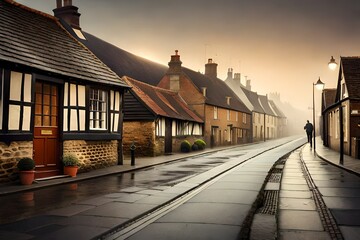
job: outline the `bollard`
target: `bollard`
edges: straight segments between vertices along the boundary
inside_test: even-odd
[[[134,143],[135,142],[133,142],[130,147],[131,155],[131,166],[134,166],[135,164],[135,151],[136,147]]]

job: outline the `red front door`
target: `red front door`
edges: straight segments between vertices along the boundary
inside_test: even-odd
[[[61,173],[60,167],[59,146],[58,113],[58,86],[54,84],[46,82],[36,82],[35,97],[35,108],[34,131],[34,158],[36,165],[36,178],[48,177],[58,175]]]

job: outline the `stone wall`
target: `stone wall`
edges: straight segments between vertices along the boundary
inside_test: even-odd
[[[136,147],[135,153],[136,157],[148,156],[152,156],[159,155],[155,153],[156,146],[155,139],[155,123],[152,121],[136,121],[132,122],[123,122],[123,155],[129,157],[130,155],[130,147],[133,141]]]
[[[32,141],[20,141],[18,142],[12,142],[8,145],[0,141],[0,182],[6,182],[17,179],[17,164],[21,157],[28,157],[33,158],[33,145]]]
[[[118,142],[117,140],[107,141],[96,141],[74,140],[70,140],[68,141],[64,141],[63,146],[63,153],[73,153],[77,155],[80,161],[80,165],[79,172],[84,172],[97,169],[104,168],[110,166],[116,165],[118,160],[118,151],[117,153]]]
[[[159,137],[159,136],[154,139],[156,139],[154,149],[154,155],[157,156],[164,155],[165,151],[165,137]]]

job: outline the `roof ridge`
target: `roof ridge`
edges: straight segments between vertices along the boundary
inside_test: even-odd
[[[34,9],[27,6],[19,3],[13,0],[2,0],[17,7],[19,7],[23,9],[37,14],[51,19],[53,20],[57,20],[58,19],[54,16],[50,14]]]
[[[178,95],[178,92],[168,89],[166,89],[161,87],[155,86],[145,82],[138,80],[137,80],[133,78],[128,76],[123,76],[126,77],[128,79],[137,83],[139,83],[144,85],[155,89],[155,90],[159,90],[160,91],[169,93],[174,95]]]

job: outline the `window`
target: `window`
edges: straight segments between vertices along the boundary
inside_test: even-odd
[[[243,113],[242,116],[242,120],[245,125],[247,122],[246,116],[247,117],[245,113]]]
[[[159,118],[158,120],[157,118],[156,125],[156,136],[165,136],[165,118]]]
[[[347,120],[347,106],[345,105],[346,106],[341,106],[343,109],[343,117],[342,115],[343,121],[343,126],[344,138],[344,142],[347,142],[348,137],[348,133],[347,129],[348,131]]]
[[[339,110],[337,110],[335,114],[334,122],[335,130],[335,138],[338,139],[339,137],[339,125],[338,127],[340,119],[339,118]]]
[[[92,130],[106,130],[107,128],[107,92],[102,90],[96,89],[90,89],[90,95],[89,93],[90,103],[90,109],[89,111],[90,115],[89,120],[90,118],[90,123],[89,128]]]
[[[227,105],[231,105],[230,104],[231,97],[226,97],[226,98]]]
[[[227,110],[227,119],[229,122],[231,118],[231,114],[230,110]]]
[[[54,127],[58,126],[58,99],[57,86],[37,81],[35,85],[35,123],[34,123],[36,127],[43,126],[50,126]]]
[[[218,108],[214,106],[214,119],[218,119]]]
[[[9,104],[8,130],[21,131],[30,131],[31,109],[32,104],[31,97],[32,75],[18,72],[10,71],[10,85]]]
[[[1,115],[0,120],[0,131],[2,128],[3,112],[3,96],[2,98],[3,94],[3,89],[4,75],[3,77],[4,72],[3,69],[0,69],[0,117]]]
[[[235,116],[236,118],[236,122],[238,122],[238,112],[237,111]]]

